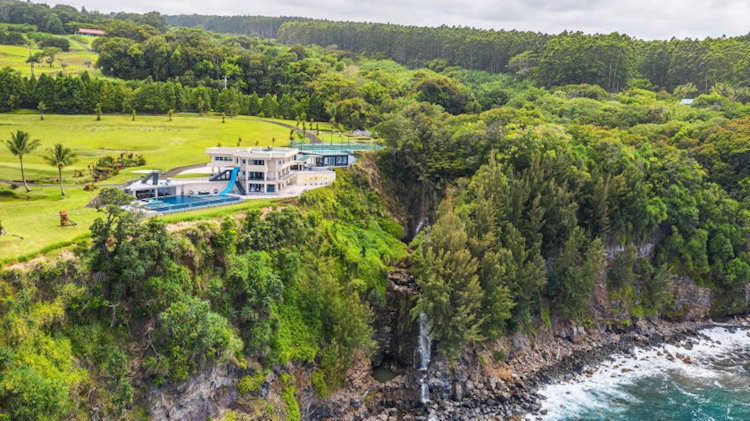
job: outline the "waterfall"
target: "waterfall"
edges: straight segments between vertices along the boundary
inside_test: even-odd
[[[421,371],[427,371],[430,362],[431,346],[431,340],[428,333],[428,323],[426,313],[420,313],[419,318],[419,333],[418,350],[419,354],[418,367]]]
[[[421,218],[420,218],[415,229],[414,233],[414,237],[419,234],[419,233],[425,224],[426,220],[427,219],[423,217]]]
[[[425,313],[420,313],[418,318],[419,324],[419,333],[418,344],[416,351],[419,355],[415,360],[415,367],[417,368],[423,373],[420,379],[420,397],[423,404],[429,403],[429,387],[426,381],[428,367],[430,362],[431,348],[431,341],[428,330],[428,321]]]

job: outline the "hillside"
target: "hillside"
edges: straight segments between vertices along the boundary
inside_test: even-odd
[[[108,32],[89,43],[95,61],[89,69],[31,73],[29,65],[0,69],[0,307],[0,417],[16,420],[97,419],[271,420],[330,419],[483,419],[542,416],[537,387],[554,379],[591,374],[582,367],[636,347],[704,340],[698,330],[720,319],[740,326],[750,310],[750,107],[748,37],[696,40],[644,41],[624,35],[550,34],[333,22],[290,18],[186,16],[95,12],[9,0],[0,0],[1,39],[38,43],[49,38],[75,39],[71,33],[82,23]],[[282,146],[312,138],[344,143],[361,136],[368,129],[380,151],[358,153],[356,166],[336,170],[336,183],[283,201],[260,196],[241,204],[149,218],[126,210],[131,201],[118,187],[149,169],[169,170],[206,161],[206,146]],[[66,210],[78,226],[58,228],[58,211]],[[35,43],[41,59],[64,54]],[[0,45],[20,63],[22,46]],[[681,350],[670,362],[690,364]],[[56,150],[69,153],[69,161],[50,156]]]

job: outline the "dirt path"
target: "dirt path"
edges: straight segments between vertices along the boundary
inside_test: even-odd
[[[324,142],[320,138],[309,131],[304,131],[292,125],[280,122],[267,120],[258,118],[257,120],[272,124],[275,124],[287,128],[291,129],[299,133],[303,133],[310,141],[313,144],[321,144]]]
[[[91,48],[87,45],[74,39],[70,38],[69,40],[76,44],[85,50],[89,52],[94,52],[92,48]]]

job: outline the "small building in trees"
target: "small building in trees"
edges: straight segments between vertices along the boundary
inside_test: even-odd
[[[76,32],[77,35],[94,36],[104,36],[108,33],[107,32],[103,30],[86,28],[79,28]]]

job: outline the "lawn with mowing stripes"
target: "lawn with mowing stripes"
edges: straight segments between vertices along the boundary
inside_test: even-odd
[[[55,183],[56,169],[45,163],[42,157],[44,149],[58,142],[73,149],[78,155],[77,163],[64,171],[64,182],[79,187],[85,178],[73,178],[73,169],[86,169],[88,164],[105,155],[116,155],[123,151],[144,154],[147,164],[142,167],[125,169],[118,175],[99,184],[120,183],[143,175],[134,171],[149,169],[164,170],[209,161],[204,149],[220,144],[224,146],[236,146],[238,138],[242,138],[242,146],[288,145],[289,129],[257,118],[244,116],[229,118],[222,124],[220,116],[212,115],[202,117],[196,114],[175,114],[170,122],[167,116],[138,115],[133,122],[130,115],[104,115],[101,121],[95,121],[94,115],[48,115],[42,122],[38,114],[27,111],[0,115],[0,139],[6,140],[12,131],[23,130],[41,141],[41,147],[24,159],[28,178],[35,181]],[[67,196],[63,197],[57,187],[34,187],[27,195],[22,186],[11,190],[9,185],[0,183],[0,222],[8,233],[0,238],[0,262],[14,261],[54,247],[65,245],[88,235],[88,228],[97,216],[97,211],[86,206],[97,193],[84,191],[81,187],[66,188]],[[170,221],[216,217],[274,204],[279,200],[261,199],[238,204],[169,215],[164,218]],[[20,176],[17,158],[11,155],[4,146],[0,144],[0,179],[18,180]],[[77,225],[63,228],[59,226],[59,213],[63,209],[69,216]]]
[[[101,121],[95,121],[94,115],[46,115],[45,120],[41,121],[38,114],[22,113],[0,114],[0,139],[5,140],[16,130],[28,131],[32,138],[41,140],[42,146],[24,160],[28,179],[43,182],[55,182],[56,169],[46,164],[42,158],[44,149],[58,142],[78,153],[78,161],[71,167],[64,170],[64,178],[68,184],[82,183],[84,178],[76,179],[72,177],[74,169],[85,170],[89,164],[106,155],[118,156],[120,152],[131,152],[145,155],[146,166],[127,169],[104,183],[119,183],[143,175],[134,171],[149,169],[168,170],[176,167],[209,161],[204,149],[220,144],[224,146],[236,146],[240,137],[242,146],[268,145],[285,146],[289,144],[289,129],[253,117],[241,116],[225,119],[226,123],[221,123],[221,117],[214,115],[202,117],[196,114],[175,114],[170,122],[167,116],[139,115],[133,122],[131,115],[117,114],[103,116]],[[0,147],[0,180],[19,180],[20,176],[17,158],[11,155],[6,148]]]

